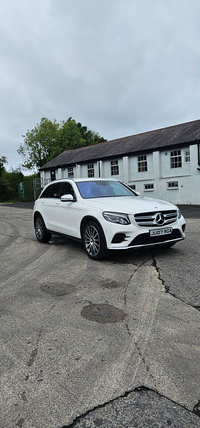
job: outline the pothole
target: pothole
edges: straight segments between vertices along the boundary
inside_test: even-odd
[[[70,284],[60,283],[50,283],[48,284],[42,284],[40,288],[42,291],[55,296],[60,296],[69,295],[73,293],[76,293],[77,290],[76,287]]]
[[[120,287],[121,285],[120,283],[112,279],[108,279],[110,278],[103,280],[98,283],[98,287],[99,286],[103,288],[111,288],[109,289]]]
[[[86,319],[90,321],[92,321],[100,323],[115,323],[120,322],[124,320],[126,316],[126,313],[122,310],[113,306],[114,305],[104,304],[91,304],[84,307],[81,312],[81,316]]]

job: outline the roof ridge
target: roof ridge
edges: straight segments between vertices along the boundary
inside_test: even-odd
[[[135,137],[141,135],[148,134],[150,133],[159,131],[168,129],[185,125],[190,124],[192,124],[196,122],[200,122],[200,119],[197,119],[193,121],[184,122],[180,124],[176,124],[168,126],[161,128],[154,129],[137,133],[138,134],[134,134],[128,135],[124,137],[120,137],[116,139],[106,141],[109,142],[125,139],[131,137]]]
[[[98,143],[85,146],[79,147],[75,149],[64,150],[62,153],[69,152],[71,152],[83,149],[90,147],[92,147],[96,146],[106,143],[110,142],[107,140],[106,141],[100,142]]]
[[[171,128],[178,127],[189,124],[192,124],[196,122],[200,122],[200,119],[197,119],[193,121],[184,122],[180,124],[176,124],[168,126],[161,128],[153,129],[148,131],[140,132],[136,134],[133,134],[122,137],[115,138],[111,140],[107,140],[103,142],[98,143],[87,146],[84,146],[76,149],[68,150],[69,152],[73,151],[86,148],[88,147],[92,147],[97,146],[102,144],[120,140],[120,141],[125,139],[134,137],[151,133],[159,131],[163,131]]]

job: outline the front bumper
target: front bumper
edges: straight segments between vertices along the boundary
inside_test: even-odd
[[[113,250],[121,250],[134,248],[149,247],[167,244],[172,244],[185,239],[185,227],[186,223],[184,218],[182,217],[174,223],[169,225],[172,229],[172,231],[170,234],[150,237],[150,230],[154,230],[152,228],[136,226],[132,224],[126,226],[116,225],[115,224],[105,230],[107,244],[107,248]],[[165,228],[161,226],[159,229]]]

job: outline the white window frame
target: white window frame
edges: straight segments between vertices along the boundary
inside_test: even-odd
[[[182,156],[181,149],[175,149],[177,150],[170,151],[170,168],[172,169],[177,168],[181,168],[182,166]]]
[[[111,176],[115,175],[119,175],[119,164],[118,160],[114,160],[112,161],[111,162]]]
[[[141,155],[139,156],[138,157],[138,172],[146,172],[148,171],[147,156],[145,155]]]
[[[145,184],[144,185],[144,191],[154,191],[154,183],[147,183]]]
[[[68,167],[68,178],[74,178],[74,168],[72,167]]]
[[[136,185],[134,184],[128,184],[128,185],[132,190],[136,190]]]
[[[89,164],[87,165],[88,171],[88,178],[91,178],[95,176],[94,169],[94,164],[92,163],[93,164]]]
[[[186,149],[184,152],[184,162],[186,163],[190,163],[190,149]]]
[[[178,181],[171,181],[167,182],[167,189],[170,190],[175,190],[179,188],[179,186]]]

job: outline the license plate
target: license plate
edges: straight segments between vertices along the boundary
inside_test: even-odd
[[[156,236],[167,235],[172,233],[172,228],[168,227],[170,228],[166,228],[160,229],[150,230],[150,236],[152,237]]]

